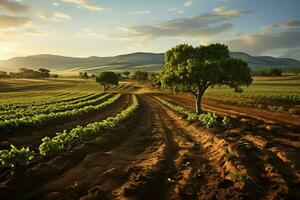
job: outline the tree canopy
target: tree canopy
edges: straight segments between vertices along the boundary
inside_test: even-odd
[[[192,94],[196,97],[196,112],[201,113],[201,101],[204,93],[208,87],[227,85],[237,91],[242,91],[239,86],[251,84],[252,80],[250,70],[246,61],[236,59],[231,57],[227,46],[222,44],[213,44],[206,46],[201,46],[195,47],[185,44],[181,44],[171,49],[165,53],[165,64],[164,69],[161,75],[162,86],[172,89],[175,92],[181,91],[182,92],[188,92]]]
[[[258,76],[282,76],[282,70],[279,68],[270,68],[272,69],[261,70],[253,72],[253,75]]]
[[[119,77],[116,73],[112,72],[103,72],[98,76],[96,78],[96,82],[100,83],[104,88],[104,90],[107,90],[110,85],[118,85],[119,83]]]
[[[79,74],[80,78],[84,79],[88,79],[89,77],[87,73],[88,72],[80,72]]]
[[[49,78],[50,76],[50,70],[44,69],[45,68],[41,68],[38,70],[43,78]]]

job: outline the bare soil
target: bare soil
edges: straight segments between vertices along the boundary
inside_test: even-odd
[[[193,102],[189,97],[158,93],[150,94],[151,89],[145,88],[145,94],[138,95],[141,106],[135,116],[111,131],[99,134],[89,141],[79,141],[68,151],[51,158],[44,158],[26,167],[15,170],[13,174],[0,177],[0,199],[7,199],[141,199],[250,199],[300,199],[300,165],[299,161],[300,149],[300,135],[299,126],[289,119],[279,120],[274,116],[250,110],[243,111],[220,104],[205,102],[205,109],[223,115],[229,115],[234,117],[231,126],[227,129],[206,129],[198,123],[192,123],[187,121],[184,116],[176,113],[160,103],[154,96],[159,96],[175,104],[184,106],[189,109],[193,109]],[[131,93],[141,93],[144,86],[133,85],[120,87]],[[129,96],[124,95],[121,105],[110,108],[114,112],[118,112],[129,104]]]

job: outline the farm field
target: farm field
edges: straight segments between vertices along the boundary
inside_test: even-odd
[[[56,80],[6,79],[0,80],[0,142],[1,156],[0,199],[300,199],[300,76],[291,76],[278,79],[270,78],[255,78],[253,84],[241,93],[236,93],[225,87],[210,89],[205,93],[203,107],[206,114],[198,116],[194,113],[194,97],[184,93],[174,94],[153,88],[150,83],[130,82],[122,82],[105,93],[101,86],[93,80],[85,80],[73,78],[60,78]],[[13,168],[19,160],[26,161],[25,165]],[[7,156],[16,153],[15,160]],[[11,150],[11,144],[17,148]]]

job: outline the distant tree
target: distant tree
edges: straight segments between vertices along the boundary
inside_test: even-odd
[[[36,79],[43,78],[41,73],[39,71],[35,71],[31,69],[23,68],[18,69],[20,70],[19,76],[23,78],[31,78]]]
[[[119,78],[121,78],[122,74],[120,73],[116,73]]]
[[[138,71],[137,70],[134,74],[133,78],[138,81],[143,81],[148,80],[148,72]]]
[[[282,70],[278,68],[271,68],[269,71],[270,76],[282,76]]]
[[[88,79],[89,77],[87,73],[88,72],[80,72],[79,76],[80,74],[80,78],[84,79]]]
[[[90,77],[91,78],[96,78],[96,75],[95,74],[91,74]]]
[[[108,88],[110,87],[108,86],[114,85],[118,85],[119,83],[119,77],[116,73],[112,72],[103,72],[98,76],[96,78],[96,82],[100,83],[103,87],[105,92]]]
[[[187,44],[183,44],[175,47],[165,53],[165,65],[161,75],[161,79],[163,86],[171,89],[175,92],[179,91],[188,92],[194,95],[196,100],[195,101],[196,112],[201,113],[202,111],[201,106],[202,98],[207,88],[210,87],[223,85],[227,85],[235,89],[236,92],[241,92],[240,86],[251,84],[252,80],[249,68],[247,62],[239,59],[235,59],[231,57],[227,46],[220,44],[213,44],[206,46],[200,46],[195,48]]]
[[[261,70],[255,71],[253,74],[253,75],[258,76],[282,76],[282,70],[279,68],[270,68],[272,69]]]
[[[0,79],[3,78],[8,78],[9,77],[8,73],[4,71],[0,71]]]
[[[54,74],[51,76],[55,79],[56,79],[60,76],[58,74]]]
[[[26,68],[19,68],[20,73],[26,72],[28,69]]]
[[[19,73],[14,72],[10,72],[9,75],[9,77],[14,78],[21,78],[21,74]]]
[[[126,71],[122,73],[124,75],[128,77],[130,74],[130,72],[128,71]]]
[[[38,70],[40,73],[42,78],[49,78],[50,76],[50,70],[44,69],[45,68],[41,68]]]

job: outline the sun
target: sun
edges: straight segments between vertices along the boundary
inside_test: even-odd
[[[6,43],[2,43],[0,47],[0,60],[2,60],[10,58],[13,56],[15,56],[19,53],[15,53],[17,52],[16,44],[14,43],[8,42],[4,42]]]

